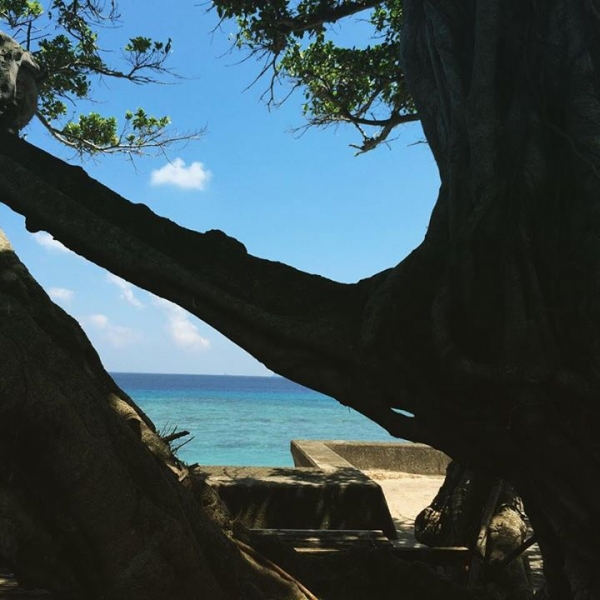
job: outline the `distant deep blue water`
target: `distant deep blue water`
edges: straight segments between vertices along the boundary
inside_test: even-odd
[[[188,463],[196,462],[211,465],[293,466],[289,447],[291,439],[326,439],[372,441],[388,441],[394,439],[384,430],[358,413],[343,406],[332,399],[280,377],[264,377],[113,373],[114,379],[138,404],[154,422],[159,431],[170,431],[174,426],[191,432],[193,439],[181,448],[177,455]]]

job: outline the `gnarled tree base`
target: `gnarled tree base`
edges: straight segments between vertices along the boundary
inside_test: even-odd
[[[0,239],[0,558],[12,568],[23,585],[49,589],[61,598],[154,599],[211,599],[272,598],[304,600],[308,597],[297,585],[244,553],[225,531],[204,509],[195,483],[186,486],[187,471],[159,438],[150,421],[111,380],[77,323],[53,303],[18,260],[3,235]]]

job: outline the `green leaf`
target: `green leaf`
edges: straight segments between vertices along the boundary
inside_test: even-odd
[[[107,26],[115,25],[118,17],[115,2],[102,3],[95,0],[48,0],[49,10],[44,11],[44,4],[35,0],[0,0],[0,27],[32,53],[47,75],[39,88],[38,114],[42,123],[53,136],[82,153],[92,153],[120,151],[140,153],[149,148],[161,148],[173,141],[196,137],[195,133],[185,136],[171,136],[168,130],[170,120],[166,117],[151,116],[143,109],[125,112],[121,126],[115,116],[102,116],[95,112],[75,117],[69,114],[80,101],[97,100],[97,90],[94,84],[100,78],[116,78],[146,84],[159,80],[167,71],[164,64],[169,54],[171,38],[166,43],[142,35],[132,36],[126,44],[124,54],[117,55],[113,49],[103,50],[98,37]],[[117,57],[118,65],[110,64]]]

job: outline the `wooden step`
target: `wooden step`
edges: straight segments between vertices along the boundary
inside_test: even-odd
[[[390,541],[381,530],[337,530],[315,529],[251,529],[252,537],[265,539],[274,538],[293,547],[298,551],[306,552],[325,551],[336,551],[360,548],[366,548],[385,547],[391,549],[392,545]]]
[[[18,599],[23,600],[44,598],[49,599],[52,597],[48,591],[44,590],[27,590],[20,587],[14,577],[10,570],[4,567],[0,566],[0,600],[7,600]]]
[[[470,551],[465,547],[447,547],[431,548],[423,546],[402,546],[395,542],[390,541],[381,530],[348,530],[302,529],[251,529],[253,539],[275,539],[294,548],[297,552],[334,552],[359,549],[384,548],[399,558],[411,562],[417,561],[436,566],[463,566],[468,564],[470,560]]]

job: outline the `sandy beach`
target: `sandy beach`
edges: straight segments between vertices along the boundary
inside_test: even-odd
[[[381,486],[398,533],[398,545],[413,546],[422,546],[414,539],[414,521],[419,512],[429,505],[437,493],[444,480],[444,476],[439,475],[422,475],[383,470],[368,470],[364,472]],[[543,565],[538,545],[534,544],[526,553],[531,567],[534,587],[538,588],[543,582]]]
[[[381,486],[385,496],[393,520],[399,535],[399,544],[410,546],[419,546],[414,537],[414,521],[419,512],[429,505],[437,493],[444,480],[444,475],[423,475],[383,470],[369,470],[364,472]]]

